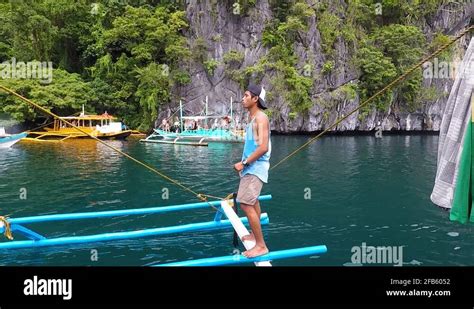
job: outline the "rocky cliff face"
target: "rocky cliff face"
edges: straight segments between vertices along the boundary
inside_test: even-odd
[[[334,46],[336,51],[334,68],[330,74],[322,74],[321,70],[326,60],[321,48],[321,37],[317,27],[317,17],[311,17],[309,23],[309,31],[300,38],[305,44],[295,43],[294,49],[301,66],[310,62],[313,75],[316,80],[311,96],[314,102],[325,102],[325,104],[315,104],[305,113],[295,116],[291,114],[288,106],[281,96],[273,97],[268,103],[274,112],[270,118],[272,130],[279,132],[310,132],[324,129],[331,125],[336,119],[348,113],[359,105],[360,101],[358,94],[350,98],[341,91],[341,87],[349,83],[357,83],[360,74],[351,63],[351,52],[343,38],[338,38]],[[190,26],[186,34],[191,47],[197,38],[203,38],[207,45],[207,56],[221,62],[226,52],[233,50],[241,52],[244,57],[240,66],[244,67],[255,64],[267,51],[261,40],[265,22],[274,18],[270,5],[267,0],[256,1],[255,7],[250,9],[245,16],[236,14],[230,1],[200,0],[202,1],[189,1],[186,8],[187,16]],[[395,103],[385,112],[373,110],[362,121],[356,112],[336,127],[336,131],[361,130],[371,130],[380,125],[386,130],[418,130],[435,131],[439,130],[443,112],[453,79],[424,78],[423,87],[435,86],[442,95],[425,103],[422,108],[412,113],[406,112]],[[187,86],[174,89],[176,96],[183,98],[186,114],[199,114],[204,110],[204,98],[208,95],[209,113],[226,114],[230,112],[230,99],[234,101],[234,113],[242,123],[245,118],[245,113],[239,103],[244,91],[239,84],[227,77],[223,65],[218,65],[212,73],[208,72],[201,62],[193,62],[191,72],[192,82]],[[455,10],[439,10],[432,19],[424,22],[423,31],[428,37],[438,32],[452,35],[457,33],[469,24],[473,11],[473,4],[460,6]],[[457,43],[453,61],[461,61],[471,36],[466,36]],[[161,108],[160,118],[171,115],[177,109],[177,101]],[[268,92],[272,92],[271,78],[273,73],[269,72],[262,82]],[[338,0],[339,4],[344,7],[344,1]]]

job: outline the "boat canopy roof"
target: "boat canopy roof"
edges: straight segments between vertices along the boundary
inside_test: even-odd
[[[211,116],[207,115],[209,116],[183,116],[182,119],[202,120],[207,119],[224,118],[230,118],[230,116],[224,115],[215,115]]]
[[[100,115],[89,115],[73,116],[61,117],[62,119],[71,120],[112,120],[117,118],[115,117],[107,114],[104,114]]]

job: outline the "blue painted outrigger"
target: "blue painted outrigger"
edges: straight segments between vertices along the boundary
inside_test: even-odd
[[[23,235],[28,240],[16,240],[0,242],[0,249],[9,250],[13,249],[32,248],[90,243],[139,238],[189,232],[225,229],[231,228],[238,229],[240,225],[248,225],[248,218],[238,218],[234,211],[230,212],[226,204],[221,201],[210,201],[180,205],[133,209],[61,214],[56,214],[15,218],[10,218],[0,223],[0,233],[5,233],[7,229],[13,235]],[[30,229],[26,225],[58,221],[79,220],[136,215],[156,214],[204,208],[208,208],[210,204],[216,207],[217,211],[212,221],[132,231],[115,232],[81,236],[74,236],[49,238]],[[249,259],[243,256],[239,257],[234,256],[190,261],[169,264],[169,266],[203,266],[236,264],[254,262],[258,265],[263,260],[277,259],[305,255],[314,255],[323,253],[327,250],[325,246],[312,247],[272,252],[256,259]],[[261,213],[261,225],[269,224],[269,219],[267,213]],[[272,199],[271,195],[264,195],[259,197],[259,201],[266,201]]]
[[[19,141],[27,136],[27,133],[19,133],[21,134],[9,135],[0,135],[0,149],[5,148],[9,148]]]

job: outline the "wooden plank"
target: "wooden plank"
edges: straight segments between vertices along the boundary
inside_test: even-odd
[[[255,242],[248,240],[242,241],[242,237],[250,234],[249,232],[232,208],[228,200],[221,201],[221,207],[237,233],[243,244],[246,249],[249,250],[255,246]],[[256,266],[272,266],[269,261],[260,261],[255,263]]]

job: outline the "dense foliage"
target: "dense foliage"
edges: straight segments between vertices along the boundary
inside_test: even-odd
[[[84,105],[88,111],[100,113],[106,111],[122,118],[132,127],[145,130],[151,127],[160,105],[174,100],[172,90],[191,81],[190,66],[192,62],[200,63],[208,75],[212,76],[218,66],[223,66],[228,77],[244,85],[252,78],[260,79],[269,72],[273,89],[268,98],[282,96],[288,104],[292,115],[304,112],[319,101],[310,97],[321,79],[330,79],[342,63],[338,57],[341,46],[345,46],[352,64],[360,73],[359,84],[344,86],[344,92],[352,99],[357,92],[362,99],[367,98],[420,59],[424,55],[445,43],[449,38],[441,34],[433,34],[426,38],[422,31],[422,20],[436,13],[444,0],[405,1],[401,0],[352,0],[345,3],[337,1],[269,0],[274,18],[266,24],[261,43],[269,52],[254,64],[243,68],[244,55],[241,51],[230,50],[220,59],[211,59],[207,39],[198,36],[187,40],[183,34],[189,26],[185,14],[185,1],[141,0],[14,0],[0,0],[0,61],[52,61],[54,79],[50,83],[29,79],[0,79],[2,84],[62,115],[74,114]],[[396,99],[409,110],[414,110],[422,103],[420,98],[435,97],[432,89],[424,90],[421,86],[421,71],[402,84],[374,102],[377,109],[386,110]],[[323,62],[319,68],[312,67],[306,62],[316,55],[308,54],[306,59],[299,59],[295,47],[308,49],[308,42],[304,39],[312,23],[320,33]],[[0,112],[7,112],[20,121],[34,119],[40,115],[30,107],[6,94],[0,92]],[[255,0],[240,0],[244,16],[257,4]],[[211,39],[216,42],[223,39],[217,32]],[[235,9],[235,1],[228,1],[229,9]],[[449,53],[443,53],[442,57],[449,58]],[[217,1],[212,0],[212,6],[218,5]],[[384,9],[379,11],[378,4]]]
[[[182,31],[188,26],[184,13],[174,1],[128,1],[106,0],[95,3],[91,1],[49,0],[24,0],[7,2],[0,5],[0,62],[9,61],[13,57],[18,61],[51,61],[54,67],[52,83],[46,83],[33,79],[2,79],[2,84],[15,90],[21,94],[62,115],[76,113],[84,103],[87,111],[98,112],[107,111],[124,118],[129,125],[143,129],[149,128],[156,117],[159,104],[170,101],[170,90],[173,86],[188,83],[190,78],[185,65],[190,53]],[[19,120],[30,120],[39,115],[23,103],[4,94],[0,94],[0,108],[9,113]]]

